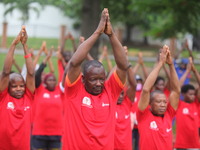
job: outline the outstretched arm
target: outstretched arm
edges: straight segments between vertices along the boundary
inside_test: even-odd
[[[176,110],[177,110],[179,101],[180,91],[180,87],[178,77],[176,73],[176,71],[174,67],[174,64],[172,59],[171,54],[169,50],[169,47],[167,47],[168,54],[167,57],[166,62],[169,66],[170,72],[170,90],[171,92],[169,97],[169,101],[172,107]]]
[[[42,52],[43,52],[46,45],[46,42],[44,40],[39,51],[38,52],[38,53],[35,58],[33,62],[34,66],[35,69],[36,64],[37,64]]]
[[[149,75],[146,80],[144,84],[140,99],[138,103],[138,108],[142,111],[146,109],[149,104],[150,100],[150,93],[153,86],[159,73],[159,72],[161,69],[166,60],[167,54],[166,46],[165,45],[160,53],[159,60],[159,61],[156,65],[155,67]]]
[[[31,53],[29,52],[27,44],[26,44],[28,37],[25,27],[24,25],[22,28],[21,42],[23,46],[24,51],[24,55],[26,56],[24,56],[27,69],[26,83],[26,87],[33,93],[35,89],[35,73],[34,73],[35,71],[34,66],[32,60]]]
[[[5,59],[3,68],[2,72],[0,76],[0,92],[1,92],[7,88],[9,83],[9,75],[12,67],[13,59],[14,51],[16,47],[16,46],[20,41],[21,36],[22,32],[22,30],[21,30],[17,37],[14,39],[7,54]]]
[[[81,65],[84,60],[86,57],[89,51],[95,43],[99,37],[103,32],[105,28],[106,22],[108,16],[108,12],[105,8],[102,12],[101,19],[99,24],[95,32],[86,40],[80,45],[79,46],[77,50],[72,57],[69,62],[67,66],[69,67],[68,70],[68,77],[71,83],[72,83],[77,79],[81,72]]]
[[[126,58],[125,50],[124,49],[117,37],[113,30],[110,20],[109,13],[107,19],[106,23],[106,27],[104,33],[108,35],[112,46],[114,56],[117,67],[116,69],[116,73],[117,73],[119,77],[123,84],[124,82],[125,84],[126,78],[126,72],[129,67],[130,67]],[[107,11],[108,13],[108,10]]]

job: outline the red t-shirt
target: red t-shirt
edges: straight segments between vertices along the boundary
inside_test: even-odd
[[[36,90],[33,108],[33,127],[32,134],[35,135],[62,135],[63,131],[63,106],[61,96],[61,92],[58,85],[53,92],[48,90],[41,84]]]
[[[96,150],[101,149],[106,150],[110,150],[114,149],[114,139],[115,117],[115,112],[116,104],[118,97],[124,86],[121,82],[116,73],[114,73],[105,83],[103,92],[100,94],[95,96],[90,94],[86,91],[81,79],[81,74],[79,77],[74,83],[70,84],[68,77],[66,77],[66,83],[65,92],[67,99],[64,100],[66,101],[65,108],[65,130],[63,138],[63,150]]]
[[[198,132],[199,124],[198,107],[196,102],[191,103],[187,103],[180,100],[179,105],[176,116],[176,137],[175,148],[199,148],[200,145],[199,140],[199,136]]]
[[[8,88],[7,88],[2,92],[0,94],[0,119],[1,117],[0,126],[0,150],[29,150],[30,148],[30,139],[31,113],[31,104],[33,100],[33,95],[27,88],[23,97],[19,99],[14,98],[10,96],[8,92]]]
[[[152,114],[149,107],[148,107],[143,111],[138,110],[136,113],[137,114],[138,126],[140,137],[139,145],[140,149],[141,150],[172,150],[172,120],[175,115],[176,112],[175,111],[171,106],[172,105],[168,104],[167,109],[163,117],[156,116]]]
[[[129,96],[125,96],[123,102],[120,104],[116,106],[116,119],[115,130],[114,147],[115,150],[132,150],[132,135],[131,124],[130,115],[132,104],[131,100],[127,97]]]

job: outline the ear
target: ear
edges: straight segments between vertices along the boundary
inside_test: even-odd
[[[85,84],[85,77],[86,76],[82,75],[82,83]]]

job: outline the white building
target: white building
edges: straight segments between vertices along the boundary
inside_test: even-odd
[[[38,18],[37,13],[32,10],[30,12],[30,17],[27,23],[25,24],[29,37],[42,37],[55,38],[59,38],[60,36],[60,29],[61,25],[65,25],[67,27],[66,33],[68,30],[72,32],[75,37],[77,36],[78,37],[79,36],[79,32],[74,31],[73,26],[73,21],[71,18],[64,16],[64,15],[58,8],[51,6],[47,6],[43,8],[36,4],[32,4],[38,7],[41,10]],[[1,3],[0,4],[0,35],[2,35],[2,31],[3,29],[2,25],[5,20],[8,24],[7,36],[16,36],[21,28],[22,22],[20,19],[21,15],[19,11],[18,10],[14,10],[12,14],[9,14],[4,17],[5,6]]]

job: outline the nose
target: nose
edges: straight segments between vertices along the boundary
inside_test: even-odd
[[[101,85],[102,84],[100,80],[97,80],[96,85]]]

